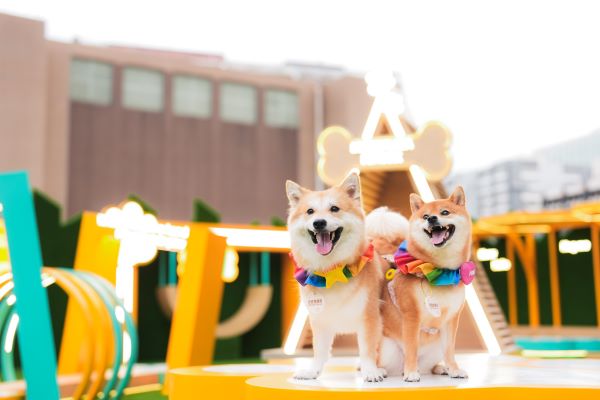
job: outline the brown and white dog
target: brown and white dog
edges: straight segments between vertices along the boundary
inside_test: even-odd
[[[361,203],[360,181],[358,175],[351,174],[338,186],[322,191],[310,191],[291,181],[286,181],[286,189],[289,205],[288,229],[291,237],[291,252],[297,268],[296,278],[301,284],[301,299],[308,310],[313,336],[313,347],[314,355],[310,368],[295,372],[295,379],[317,379],[329,357],[335,334],[357,333],[362,378],[366,381],[382,381],[386,372],[377,366],[377,353],[383,329],[380,312],[380,296],[383,284],[383,260],[375,256],[365,264],[363,256],[370,249],[365,233],[364,214]],[[336,281],[329,287],[318,287],[307,283],[307,276],[320,279],[329,272],[339,272],[339,266],[353,268],[362,261],[361,267],[356,275],[349,277],[340,274],[333,277]]]
[[[431,372],[435,374],[446,374],[454,378],[467,378],[467,373],[459,368],[455,360],[455,342],[459,318],[465,301],[465,288],[463,283],[445,286],[432,286],[425,278],[408,274],[396,273],[394,277],[388,284],[388,290],[383,291],[384,303],[382,307],[382,313],[384,324],[384,337],[381,344],[379,365],[384,368],[392,375],[404,374],[404,381],[414,382],[420,380],[420,372]],[[448,199],[436,200],[425,204],[417,194],[410,194],[410,205],[412,213],[409,221],[408,244],[408,252],[415,258],[445,269],[457,270],[461,265],[469,260],[471,247],[471,220],[465,206],[465,195],[462,187],[458,187]]]

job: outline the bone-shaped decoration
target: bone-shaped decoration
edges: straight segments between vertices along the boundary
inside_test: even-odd
[[[431,181],[438,181],[444,178],[450,170],[452,162],[449,152],[449,148],[451,141],[451,133],[445,126],[437,122],[429,122],[416,132],[402,136],[396,135],[389,135],[373,136],[363,139],[353,138],[349,131],[339,126],[333,126],[326,129],[320,134],[317,144],[317,148],[320,158],[318,164],[318,173],[326,184],[335,185],[340,181],[354,168],[361,170],[406,170],[412,165],[416,165],[422,168],[427,179]]]

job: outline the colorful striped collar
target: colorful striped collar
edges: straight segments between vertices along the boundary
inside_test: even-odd
[[[365,252],[357,263],[351,265],[345,264],[340,264],[332,267],[325,272],[317,272],[309,273],[305,268],[299,267],[290,251],[289,255],[295,267],[295,279],[303,286],[309,285],[321,288],[330,288],[336,282],[346,283],[353,277],[357,276],[368,262],[373,259],[373,246],[371,243]]]
[[[450,269],[440,268],[430,263],[417,259],[410,254],[407,249],[407,241],[403,241],[394,255],[395,268],[403,274],[410,274],[419,277],[426,278],[431,285],[436,286],[456,285],[461,282],[467,285],[473,281],[475,273],[475,264],[471,261],[464,262],[458,269]],[[396,274],[385,274],[390,279]]]

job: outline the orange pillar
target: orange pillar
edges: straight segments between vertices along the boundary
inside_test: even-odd
[[[592,255],[593,259],[593,275],[595,291],[597,325],[600,326],[600,240],[599,236],[600,226],[598,223],[593,223],[591,226]]]
[[[552,320],[553,326],[558,327],[562,326],[561,315],[560,294],[558,262],[557,249],[556,232],[552,229],[548,234],[549,264],[550,280],[552,315]]]
[[[526,267],[526,272],[528,287],[529,315],[529,322],[531,327],[537,327],[540,325],[539,304],[539,295],[537,275],[537,262],[535,238],[534,234],[531,233],[526,235],[527,263],[523,263]]]
[[[167,369],[197,365],[211,364],[216,338],[216,331],[222,300],[223,288],[224,284],[221,278],[222,268],[226,244],[226,238],[212,234],[208,227],[191,224],[187,247],[188,249],[184,272],[179,280],[176,306],[173,315],[167,353]]]
[[[298,284],[294,277],[294,267],[290,258],[285,253],[282,257],[282,265],[281,284],[282,302],[281,319],[282,323],[281,327],[282,341],[286,338],[299,305],[299,289]]]
[[[508,306],[509,324],[515,327],[518,323],[517,293],[516,288],[516,274],[515,270],[516,266],[516,262],[515,255],[513,239],[506,235],[506,248],[507,258],[511,261],[512,267],[508,271],[507,276],[508,298]]]

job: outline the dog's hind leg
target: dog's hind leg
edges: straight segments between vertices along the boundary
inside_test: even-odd
[[[404,356],[397,342],[393,339],[387,337],[383,337],[380,345],[379,356],[379,366],[385,369],[389,376],[401,376],[403,372],[404,362]]]

